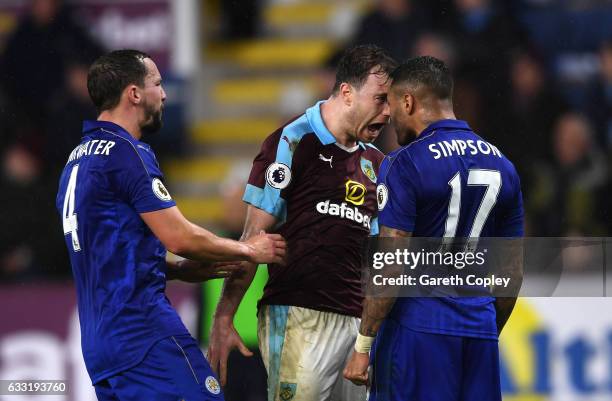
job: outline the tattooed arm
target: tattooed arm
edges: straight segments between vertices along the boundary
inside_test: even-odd
[[[359,333],[365,336],[375,337],[382,322],[386,317],[395,303],[395,297],[375,297],[367,296],[364,301],[363,307],[362,318]],[[383,226],[381,226],[379,236],[389,238],[399,238],[399,239],[411,237],[412,233]]]
[[[395,298],[390,297],[380,298],[371,298],[367,297],[364,302],[362,318],[359,333],[362,335],[370,337],[375,337],[382,323],[395,303]]]
[[[367,351],[378,331],[382,323],[395,303],[396,297],[392,296],[380,297],[366,296],[363,306],[362,318],[357,341],[354,351],[344,370],[344,377],[349,380],[358,385],[365,385],[368,381],[368,375],[367,371],[369,362],[369,355]],[[384,237],[401,239],[411,237],[412,233],[381,226],[380,229],[380,237]],[[362,342],[368,343],[364,349],[362,349]],[[396,272],[401,275],[401,268]]]

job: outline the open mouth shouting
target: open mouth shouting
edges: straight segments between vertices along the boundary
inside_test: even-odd
[[[380,132],[384,127],[387,124],[381,123],[372,123],[367,126],[367,129],[370,134],[374,134],[376,135],[380,134]]]

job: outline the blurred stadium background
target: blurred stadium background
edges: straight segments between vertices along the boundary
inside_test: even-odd
[[[529,236],[609,236],[612,229],[610,209],[612,132],[612,2],[608,0],[330,0],[0,0],[0,181],[1,185],[0,242],[0,379],[69,379],[72,394],[48,399],[85,401],[95,399],[82,361],[70,269],[54,202],[58,176],[67,156],[80,137],[81,120],[96,117],[86,91],[87,65],[105,50],[134,47],[151,54],[161,69],[167,94],[163,132],[151,139],[172,193],[182,211],[190,219],[226,236],[239,237],[245,210],[240,200],[251,162],[263,138],[289,118],[330,93],[339,52],[353,43],[375,43],[388,49],[398,59],[429,53],[448,62],[456,76],[456,114],[514,161],[522,177]],[[612,400],[612,302],[606,298],[534,298],[521,300],[501,340],[504,400]],[[205,343],[220,286],[218,280],[199,287],[172,283],[168,291],[191,331]],[[245,361],[235,354],[231,400],[259,400],[261,362]],[[267,275],[262,267],[237,317],[236,325],[251,347],[256,348],[255,305]],[[385,152],[396,147],[394,132],[387,131],[378,144]]]

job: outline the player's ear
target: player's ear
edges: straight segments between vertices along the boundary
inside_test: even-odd
[[[414,105],[415,99],[413,95],[409,93],[405,93],[403,101],[406,112],[409,115],[413,113],[414,109]]]
[[[138,104],[140,103],[142,98],[142,94],[139,87],[136,85],[132,85],[127,86],[126,91],[127,97],[130,103],[133,104]]]
[[[350,106],[352,103],[352,99],[353,89],[351,85],[345,82],[340,85],[339,92],[340,96],[343,101],[345,105]]]

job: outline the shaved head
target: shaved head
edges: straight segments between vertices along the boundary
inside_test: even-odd
[[[437,100],[452,100],[453,92],[453,81],[450,73],[444,62],[433,57],[427,56],[421,56],[409,60],[400,65],[391,75],[393,82],[391,87],[393,91],[399,92],[408,90],[414,95],[420,98],[424,98],[431,97]]]
[[[447,67],[442,61],[430,56],[421,56],[409,60],[401,64],[391,75],[392,82],[389,96],[388,98],[392,125],[395,129],[399,144],[403,146],[409,143],[417,137],[423,129],[433,122],[445,118],[454,118],[452,102],[453,92],[453,80]]]

